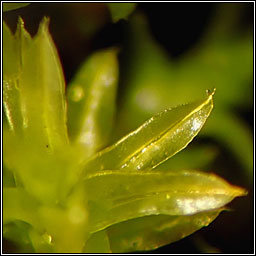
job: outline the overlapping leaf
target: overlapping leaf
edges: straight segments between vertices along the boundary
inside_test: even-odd
[[[119,252],[130,252],[152,250],[164,245],[174,242],[208,225],[218,216],[222,209],[218,209],[187,216],[181,216],[155,215],[139,218],[114,225],[106,229],[106,232],[108,236],[111,252],[115,253]]]
[[[4,145],[5,149],[4,160],[7,168],[15,172],[15,175],[31,193],[38,196],[43,200],[54,201],[65,191],[67,192],[74,180],[77,179],[75,171],[72,172],[68,169],[74,169],[74,164],[65,155],[76,157],[72,150],[68,146],[68,141],[66,121],[65,83],[59,58],[53,42],[48,30],[49,19],[45,18],[40,25],[37,35],[32,39],[24,27],[23,21],[19,18],[19,23],[15,35],[12,35],[5,23],[4,26],[4,43],[3,47],[4,61],[3,97],[5,112],[9,125],[9,130],[5,125],[4,130]],[[62,192],[58,191],[63,188]]]
[[[103,229],[113,224],[131,219],[149,215],[157,215],[161,214],[174,216],[195,214],[199,212],[213,210],[222,207],[238,196],[244,195],[246,192],[242,189],[230,185],[222,179],[215,176],[215,175],[189,171],[177,172],[170,172],[144,171],[140,172],[136,171],[102,171],[85,179],[85,186],[89,199],[89,211],[91,215],[90,224],[93,232]]]
[[[64,97],[65,84],[59,59],[48,30],[48,20],[44,19],[40,26],[38,34],[32,40],[23,26],[23,22],[20,20],[16,34],[13,37],[4,23],[4,43],[3,47],[4,57],[4,104],[7,116],[11,129],[18,129],[23,128],[23,132],[31,135],[37,133],[42,140],[44,144],[54,148],[67,143],[66,118],[66,107]]]

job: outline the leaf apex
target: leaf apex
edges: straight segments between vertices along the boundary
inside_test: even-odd
[[[230,191],[232,195],[234,198],[237,197],[246,196],[248,195],[248,191],[244,188],[234,185],[231,185]]]
[[[212,99],[216,91],[216,88],[213,88],[211,91],[210,89],[206,90],[207,96],[211,99]]]
[[[49,31],[50,18],[45,16],[45,18],[44,16],[39,26],[38,33],[39,34],[44,33],[48,33]]]
[[[24,27],[24,21],[20,15],[18,18],[18,27]]]

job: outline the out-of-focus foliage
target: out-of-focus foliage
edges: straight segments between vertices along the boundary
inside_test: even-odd
[[[107,3],[108,6],[110,10],[111,14],[111,15],[113,22],[116,22],[120,20],[121,19],[126,19],[134,10],[136,6],[136,4],[134,3]]]
[[[30,4],[31,3],[3,3],[3,11],[9,11],[18,9],[26,6]]]
[[[117,88],[118,74],[117,49],[111,49],[97,53],[88,59],[79,70],[69,86],[68,95],[68,116],[69,134],[71,141],[82,144],[86,155],[90,156],[104,146],[108,142],[112,128],[115,111],[115,101]]]
[[[154,249],[182,238],[209,224],[224,210],[224,206],[236,197],[245,195],[246,191],[229,183],[215,175],[189,169],[201,168],[213,161],[219,150],[216,146],[197,144],[189,150],[176,154],[188,145],[206,123],[206,129],[201,133],[225,142],[245,166],[251,171],[251,135],[246,126],[232,112],[232,106],[245,104],[240,95],[250,88],[241,89],[240,83],[249,84],[250,80],[250,37],[242,39],[230,35],[215,23],[200,47],[176,62],[169,60],[167,55],[153,39],[148,30],[145,17],[134,14],[128,22],[131,27],[128,55],[132,57],[125,60],[125,91],[116,127],[114,120],[119,71],[116,48],[109,48],[95,52],[82,63],[68,86],[66,107],[65,81],[57,52],[48,30],[48,20],[44,18],[35,37],[31,38],[20,19],[14,36],[7,25],[3,24],[3,94],[5,114],[8,122],[4,122],[4,179],[3,204],[4,237],[17,245],[17,252],[55,253],[82,252],[128,252]],[[111,4],[113,20],[127,17],[134,7],[118,4]],[[206,122],[213,107],[213,93],[209,91],[206,98],[202,94],[211,87],[217,87],[215,112]],[[231,82],[238,91],[224,95]],[[120,139],[116,144],[100,150],[110,143],[111,136]],[[241,69],[234,54],[239,52],[239,61],[244,64],[245,69]],[[235,71],[234,78],[230,72],[231,68]],[[137,129],[123,137],[127,133],[140,125]],[[216,76],[216,69],[223,78]],[[194,102],[178,107],[181,103]],[[213,77],[217,83],[210,84]],[[235,141],[234,134],[240,135]],[[231,37],[234,44],[230,45]],[[175,155],[174,159],[166,160]]]
[[[145,17],[141,15],[136,15],[131,18],[128,34],[130,41],[127,55],[124,85],[127,89],[125,92],[119,117],[119,125],[116,132],[122,135],[138,126],[142,121],[148,118],[154,113],[171,106],[175,106],[181,102],[188,102],[202,97],[202,92],[209,88],[217,87],[215,115],[210,119],[201,135],[213,138],[223,144],[232,152],[244,169],[245,174],[251,183],[253,171],[252,135],[246,124],[233,113],[232,109],[237,106],[250,106],[252,94],[251,87],[253,72],[253,42],[252,33],[245,30],[242,36],[238,36],[221,27],[226,14],[219,12],[217,25],[213,21],[208,33],[195,48],[175,61],[168,58],[166,53],[152,37]],[[199,154],[197,158],[191,156],[190,160],[198,159],[204,161]]]

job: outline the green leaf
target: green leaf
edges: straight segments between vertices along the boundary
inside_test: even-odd
[[[94,54],[87,60],[82,65],[69,86],[68,93],[68,126],[70,139],[74,142],[83,145],[87,156],[91,155],[104,146],[108,141],[112,128],[115,111],[115,101],[118,78],[118,72],[117,49],[111,48],[113,49],[102,50]]]
[[[4,12],[7,11],[18,9],[26,6],[30,4],[31,3],[3,3],[3,10]]]
[[[131,252],[148,250],[152,250],[164,245],[177,241],[210,224],[219,214],[224,209],[219,209],[186,216],[179,216],[157,215],[142,217],[116,224],[106,229],[105,231],[108,235],[111,251],[114,253]]]
[[[181,106],[161,112],[147,121],[137,129],[126,136],[112,146],[105,149],[94,156],[89,162],[85,164],[84,171],[84,175],[89,175],[100,170],[124,169],[137,170],[142,170],[146,168],[154,168],[171,157],[184,148],[185,148],[198,133],[208,117],[213,107],[212,92],[206,99],[193,103]]]
[[[4,103],[6,114],[10,124],[10,129],[23,129],[23,133],[29,138],[39,138],[44,147],[48,145],[54,149],[54,148],[67,144],[68,140],[67,134],[66,121],[65,85],[64,79],[60,62],[55,47],[48,30],[48,26],[49,20],[45,18],[40,25],[39,31],[32,40],[24,28],[21,18],[16,33],[13,37],[4,25],[4,41],[6,42],[3,51],[7,65],[4,69]],[[14,61],[14,69],[9,65],[10,61]],[[10,51],[8,45],[9,41],[14,53]]]
[[[234,197],[245,195],[246,191],[240,188],[231,185],[222,179],[212,174],[207,174],[199,172],[187,171],[177,172],[139,171],[119,171],[115,170],[111,171],[103,171],[85,179],[85,187],[88,197],[88,204],[90,215],[91,232],[101,230],[116,223],[131,219],[149,215],[157,215],[161,214],[174,216],[181,215],[189,215],[220,208],[231,201]]]
[[[65,196],[77,178],[76,169],[74,169],[76,162],[79,150],[74,150],[69,147],[67,134],[66,119],[65,84],[59,59],[54,45],[48,30],[48,26],[49,20],[45,18],[40,25],[37,35],[32,40],[24,27],[21,18],[16,33],[14,37],[6,26],[5,29],[6,43],[4,49],[5,56],[8,62],[9,56],[12,56],[8,48],[8,40],[15,46],[16,52],[13,59],[17,65],[17,69],[6,68],[8,72],[4,73],[3,89],[4,93],[4,105],[7,118],[11,129],[7,130],[5,126],[4,135],[5,152],[4,161],[7,167],[13,171],[15,176],[26,188],[32,194],[45,201],[57,201],[56,197]]]
[[[11,32],[5,23],[3,23],[3,77],[4,75],[3,84],[3,99],[4,107],[9,126],[11,130],[16,132],[20,134],[22,129],[25,124],[25,120],[23,115],[24,107],[21,97],[20,88],[20,78],[22,74],[22,69],[24,60],[24,56],[27,50],[31,44],[31,38],[25,29],[23,20],[20,17],[19,19],[15,36],[13,36]]]
[[[120,20],[121,19],[127,19],[128,16],[132,13],[136,6],[136,4],[134,3],[107,3],[108,6],[110,11],[113,22],[116,22]]]
[[[87,241],[83,253],[117,253],[141,251],[148,250],[152,250],[164,245],[174,242],[189,235],[203,227],[208,226],[219,214],[224,209],[217,209],[219,210],[214,210],[186,216],[155,215],[142,217],[129,220],[115,224],[103,230],[93,233]]]
[[[68,141],[66,125],[66,114],[65,91],[65,83],[58,55],[48,29],[49,20],[45,18],[40,25],[39,30],[25,56],[22,76],[20,78],[20,89],[25,107],[24,117],[26,120],[27,131],[32,133],[37,132],[42,136],[46,136],[50,147],[53,148],[67,143]]]
[[[19,65],[20,65],[18,56],[18,52],[17,41],[15,41],[11,31],[5,22],[3,22],[3,73],[5,76],[18,75],[19,69]]]

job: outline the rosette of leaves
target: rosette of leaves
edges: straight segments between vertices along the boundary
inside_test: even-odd
[[[41,23],[37,34],[32,38],[24,27],[23,21],[20,19],[14,36],[7,25],[3,23],[3,99],[5,114],[3,133],[4,164],[3,173],[3,236],[16,245],[16,252],[58,253],[97,252],[127,252],[153,249],[180,239],[211,223],[232,199],[246,194],[245,190],[235,186],[212,174],[189,170],[175,172],[155,170],[155,168],[187,146],[198,133],[207,119],[213,107],[213,93],[208,93],[206,98],[196,102],[165,110],[155,115],[135,130],[111,146],[106,147],[114,124],[115,102],[118,79],[117,49],[113,48],[99,51],[88,58],[78,71],[65,94],[65,82],[59,58],[48,29],[49,20],[45,18]]]

